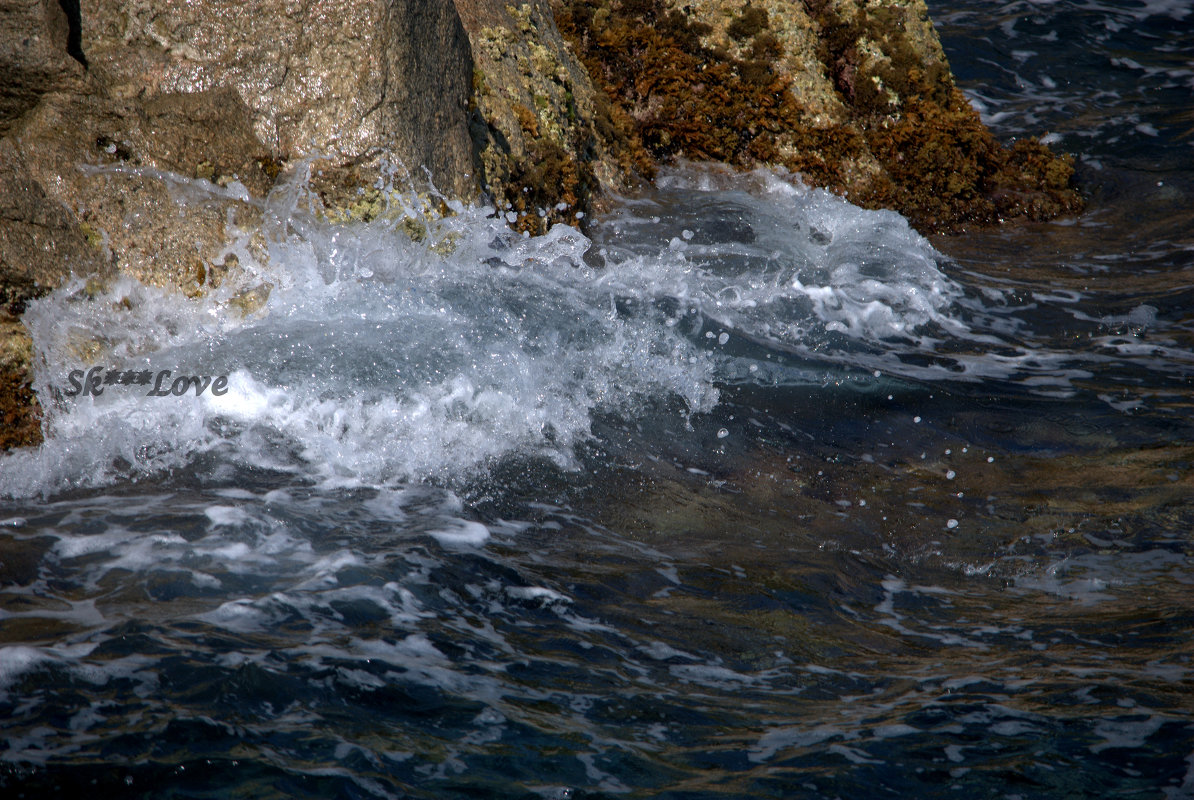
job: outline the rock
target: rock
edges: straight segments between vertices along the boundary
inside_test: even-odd
[[[15,315],[21,313],[27,300],[45,293],[62,282],[73,268],[81,274],[108,273],[108,263],[71,214],[47,195],[41,183],[36,180],[19,150],[11,139],[0,139],[0,311]]]
[[[327,197],[350,195],[357,186],[373,184],[382,156],[403,162],[417,180],[428,167],[439,188],[457,197],[476,194],[477,180],[467,114],[473,72],[468,40],[453,5],[445,0],[329,0],[298,5],[271,0],[197,3],[102,0],[83,4],[45,0],[0,0],[0,249],[0,299],[10,324],[28,300],[60,285],[73,274],[130,274],[145,282],[199,294],[222,278],[229,239],[239,227],[256,225],[260,205],[287,158],[320,154],[339,185],[327,187]],[[0,366],[0,406],[29,410],[27,343],[13,323],[0,330],[0,349],[9,354]],[[23,433],[4,445],[33,440]]]
[[[596,91],[585,70],[566,45],[556,25],[548,0],[513,2],[502,0],[455,0],[469,37],[474,61],[471,109],[473,134],[481,165],[483,186],[498,208],[516,213],[515,228],[540,234],[557,221],[575,224],[578,212],[588,212],[597,196],[627,187],[635,169],[650,170],[645,152],[627,138],[628,127],[615,124],[605,93]]]
[[[97,0],[86,7],[82,19],[82,48],[94,73],[116,98],[186,94],[224,88],[235,90],[248,107],[256,136],[282,159],[323,153],[336,163],[364,164],[384,153],[401,162],[418,178],[420,167],[428,167],[439,188],[458,196],[475,191],[472,149],[465,113],[472,77],[468,40],[452,5],[446,0],[320,0],[298,4],[281,0],[214,0],[208,2]]]
[[[70,54],[70,23],[60,4],[54,0],[0,0],[0,114],[0,136],[4,135],[11,123],[36,105],[42,94],[71,85],[82,86],[84,77],[83,64]]]
[[[53,202],[33,176],[18,150],[6,136],[12,126],[48,93],[65,89],[84,90],[87,80],[71,24],[61,5],[54,0],[0,0],[0,449],[37,444],[41,439],[39,410],[28,379],[32,345],[17,316],[29,299],[50,290],[70,271],[63,265],[77,263],[83,270],[100,271],[105,267],[101,259],[97,258],[68,211]]]
[[[809,0],[799,3],[770,0],[692,0],[681,5],[662,0],[554,0],[561,31],[580,55],[592,78],[633,123],[633,134],[660,162],[678,158],[721,161],[744,169],[762,164],[790,169],[812,185],[831,188],[860,206],[895,208],[923,232],[949,231],[1017,216],[1039,219],[1080,210],[1082,200],[1071,187],[1072,165],[1032,139],[1004,149],[993,137],[955,85],[923,0]]]
[[[26,301],[64,283],[70,276],[96,276],[100,283],[118,273],[132,275],[143,282],[197,294],[218,282],[223,272],[226,246],[238,227],[257,227],[261,208],[250,200],[263,195],[272,186],[269,152],[254,134],[248,109],[233,90],[225,89],[120,100],[69,92],[49,92],[0,139],[0,286],[9,311],[19,313]],[[29,408],[28,364],[15,356],[0,366],[0,408]],[[207,179],[183,184],[171,175]],[[180,201],[188,207],[185,215],[179,212]],[[13,429],[37,430],[34,424]]]
[[[40,411],[29,382],[28,370],[32,355],[32,342],[22,326],[15,318],[0,311],[0,451],[14,447],[36,445],[41,442]]]
[[[146,283],[197,291],[205,284],[208,267],[222,260],[230,209],[233,222],[253,223],[259,209],[239,198],[262,194],[271,183],[265,169],[268,151],[254,136],[245,107],[231,89],[121,101],[59,92],[48,96],[12,128],[6,141],[18,152],[30,174],[58,210],[70,210],[75,231],[81,232],[92,246],[87,262],[58,261],[46,266],[66,273],[89,274],[88,266],[96,260],[110,261],[113,270],[132,275]],[[162,176],[167,172],[216,180],[205,193],[198,185],[183,191]],[[187,202],[188,212],[180,215],[178,201]]]
[[[0,0],[0,191],[0,311],[18,315],[26,301],[55,287],[75,264],[83,272],[102,271],[105,266],[68,209],[55,202],[37,178],[21,147],[9,135],[12,129],[49,94],[60,92],[83,93],[93,88],[87,76],[71,22],[61,4],[53,0]]]
[[[282,2],[149,3],[102,0],[80,5],[49,0],[7,0],[0,19],[0,62],[6,77],[0,88],[0,131],[5,158],[0,170],[9,213],[0,224],[0,299],[13,305],[56,285],[73,272],[116,270],[152,283],[199,291],[227,241],[227,214],[250,223],[255,209],[224,188],[240,184],[255,198],[267,193],[285,158],[310,154],[326,155],[329,174],[340,176],[342,194],[373,182],[382,155],[404,162],[417,178],[425,165],[448,194],[465,197],[477,191],[466,109],[472,81],[470,46],[454,7],[445,0],[329,0],[296,6]],[[185,219],[176,212],[178,193],[159,172],[212,180],[222,188],[193,196]]]

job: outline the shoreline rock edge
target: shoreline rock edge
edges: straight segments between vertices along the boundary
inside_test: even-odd
[[[0,26],[0,260],[0,450],[41,442],[40,411],[29,384],[32,345],[19,320],[25,305],[76,275],[133,275],[143,282],[201,294],[231,268],[223,259],[229,219],[252,225],[256,208],[231,198],[180,218],[167,189],[145,175],[159,170],[241,187],[258,199],[268,193],[289,162],[316,153],[326,167],[321,194],[330,212],[342,213],[359,188],[372,186],[383,157],[398,158],[415,174],[426,166],[440,191],[455,198],[485,197],[514,216],[516,229],[535,234],[594,210],[608,192],[624,192],[671,159],[713,160],[741,168],[781,166],[864,207],[895,208],[926,234],[1020,218],[1043,219],[1080,210],[1069,161],[1029,138],[1006,148],[994,139],[956,87],[923,0],[693,0],[681,6],[665,0],[320,0],[297,9],[278,0],[142,3],[102,0],[82,4],[43,0],[9,0]]]

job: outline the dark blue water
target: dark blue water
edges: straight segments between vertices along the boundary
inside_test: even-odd
[[[681,167],[579,236],[562,228],[540,241],[514,238],[482,209],[461,209],[414,243],[385,223],[340,227],[304,217],[290,195],[270,199],[269,265],[241,250],[246,282],[197,302],[122,283],[98,300],[69,287],[30,311],[51,427],[46,447],[0,460],[0,779],[4,797],[803,797],[1194,798],[1194,385],[1194,16],[1180,2],[931,3],[956,75],[1001,137],[1040,133],[1075,156],[1090,208],[1080,218],[924,241],[895,215],[863,212],[764,172],[741,176]],[[98,348],[105,368],[229,375],[229,394],[158,398],[116,383],[98,397],[65,398],[68,372]],[[260,308],[234,299],[270,284]]]

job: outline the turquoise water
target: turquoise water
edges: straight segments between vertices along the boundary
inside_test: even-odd
[[[334,226],[303,215],[301,174],[262,207],[268,263],[243,246],[244,279],[196,302],[125,283],[98,297],[74,285],[35,305],[28,317],[44,365],[37,381],[51,420],[46,446],[0,460],[0,778],[6,796],[283,797],[1194,797],[1191,647],[1194,502],[1194,229],[1191,211],[1191,15],[1179,4],[949,2],[932,5],[958,78],[1001,137],[1041,132],[1074,153],[1091,208],[1079,218],[926,241],[894,214],[866,212],[765,171],[739,176],[683,164],[581,233],[562,227],[540,240],[513,237],[489,209],[460,207],[415,243],[387,223]],[[119,380],[98,396],[68,396],[70,371],[99,346],[103,371],[228,377],[228,393],[159,397]],[[268,283],[256,306],[237,301]]]

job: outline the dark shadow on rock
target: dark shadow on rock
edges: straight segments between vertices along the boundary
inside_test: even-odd
[[[66,18],[67,25],[66,50],[69,55],[85,67],[87,66],[87,60],[82,48],[82,32],[80,0],[59,0],[59,5]]]

